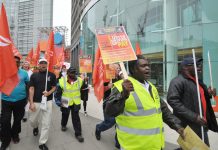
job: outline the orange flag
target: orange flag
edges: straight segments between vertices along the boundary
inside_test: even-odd
[[[57,56],[56,63],[55,62],[56,66],[61,67],[62,67],[62,66],[64,62],[64,47],[58,48],[59,47],[55,47],[55,55]]]
[[[7,95],[10,95],[13,90],[17,85],[19,83],[19,79],[17,74],[18,70],[18,68],[17,68],[12,49],[12,43],[9,30],[7,18],[5,8],[3,4],[2,4],[1,8],[0,19],[0,91]]]
[[[32,66],[37,66],[40,55],[40,45],[38,41],[36,49],[36,53],[34,54],[33,55],[33,59],[31,63]]]
[[[100,49],[98,48],[95,55],[95,60],[94,64],[93,77],[94,93],[97,98],[97,99],[99,102],[103,99],[104,93],[104,83],[105,75],[104,71],[105,65],[104,66],[103,61],[101,57]]]
[[[49,36],[47,48],[45,55],[46,60],[47,58],[48,64],[48,70],[51,72],[55,71],[54,70],[53,66],[54,68],[56,58],[54,48],[54,33],[55,32],[51,31]]]
[[[136,48],[136,55],[141,55],[142,54],[139,42],[136,42],[136,46],[135,44]]]
[[[22,55],[21,55],[16,47],[12,41],[12,49],[14,56],[18,56],[21,60],[22,59]]]
[[[26,62],[27,61],[31,64],[33,63],[31,63],[33,56],[33,49],[32,47],[28,54],[26,58]]]

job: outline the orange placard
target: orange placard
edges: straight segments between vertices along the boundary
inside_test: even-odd
[[[84,56],[80,56],[79,59],[80,69],[80,73],[91,73],[92,71],[92,62],[91,55],[82,55]]]
[[[103,61],[104,64],[110,64],[118,62],[133,60],[135,60],[137,59],[134,51],[127,35],[123,26],[118,26],[120,27],[112,27],[106,28],[96,29],[96,35],[98,42],[99,47],[101,51],[101,54]]]
[[[115,79],[115,71],[114,67],[109,64],[110,65],[106,65],[106,71],[105,69],[106,73],[106,79],[112,80],[110,79]]]

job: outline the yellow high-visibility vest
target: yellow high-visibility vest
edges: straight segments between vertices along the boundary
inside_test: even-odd
[[[128,80],[130,80],[134,87],[134,91],[130,93],[130,97],[126,100],[125,105],[124,112],[116,117],[116,122],[117,126],[116,130],[118,139],[122,150],[159,150],[164,147],[164,142],[163,125],[162,114],[160,106],[160,100],[158,92],[154,85],[149,82],[149,84],[152,88],[151,93],[146,90],[140,82],[129,76]],[[121,93],[122,91],[122,79],[121,81],[115,82],[114,85]],[[150,94],[152,94],[153,98],[152,97]]]
[[[77,77],[77,79],[73,84],[69,84],[67,81],[67,77],[63,77],[60,79],[59,80],[60,87],[63,89],[62,97],[69,98],[69,106],[71,106],[75,104],[76,105],[77,105],[81,104],[81,100],[80,89],[82,85],[82,79],[79,77]]]

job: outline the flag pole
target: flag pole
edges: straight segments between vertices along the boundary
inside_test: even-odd
[[[128,75],[123,62],[120,62],[119,64],[121,68],[122,72],[124,76],[124,79],[128,79]]]
[[[123,62],[119,62],[119,64],[123,73],[124,77],[124,79],[127,79],[128,77],[127,71],[128,70],[129,73],[128,62],[127,60],[127,69],[126,71],[126,69]],[[120,0],[117,0],[117,15],[116,13],[117,19],[117,26],[119,26],[119,10],[120,4]]]
[[[210,79],[211,89],[213,89],[213,85],[212,72],[211,65],[210,54],[208,50],[208,63],[209,67]],[[212,96],[212,98],[211,103],[214,108],[216,105],[216,101],[214,100],[214,96]]]
[[[197,67],[196,62],[195,51],[196,50],[192,49],[193,58],[194,62],[195,77],[196,79],[197,89],[198,101],[199,105],[200,117],[203,118],[202,112],[201,99],[200,99],[199,84],[198,78]],[[203,126],[201,126],[201,130],[202,140],[204,143],[204,131]]]
[[[46,76],[45,89],[46,92],[47,90],[47,85],[48,75],[49,63],[50,62],[47,62],[48,66],[47,64]]]

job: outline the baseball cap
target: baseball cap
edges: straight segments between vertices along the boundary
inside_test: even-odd
[[[40,64],[42,62],[46,62],[47,64],[47,60],[44,58],[40,58],[42,59],[39,59],[38,63]]]
[[[76,73],[76,69],[74,67],[70,67],[67,71],[67,73]]]
[[[193,57],[189,56],[190,57],[185,57],[181,63],[181,65],[185,66],[192,65],[194,64],[194,60]],[[196,63],[198,64],[204,60],[201,58],[197,58],[196,56]]]

